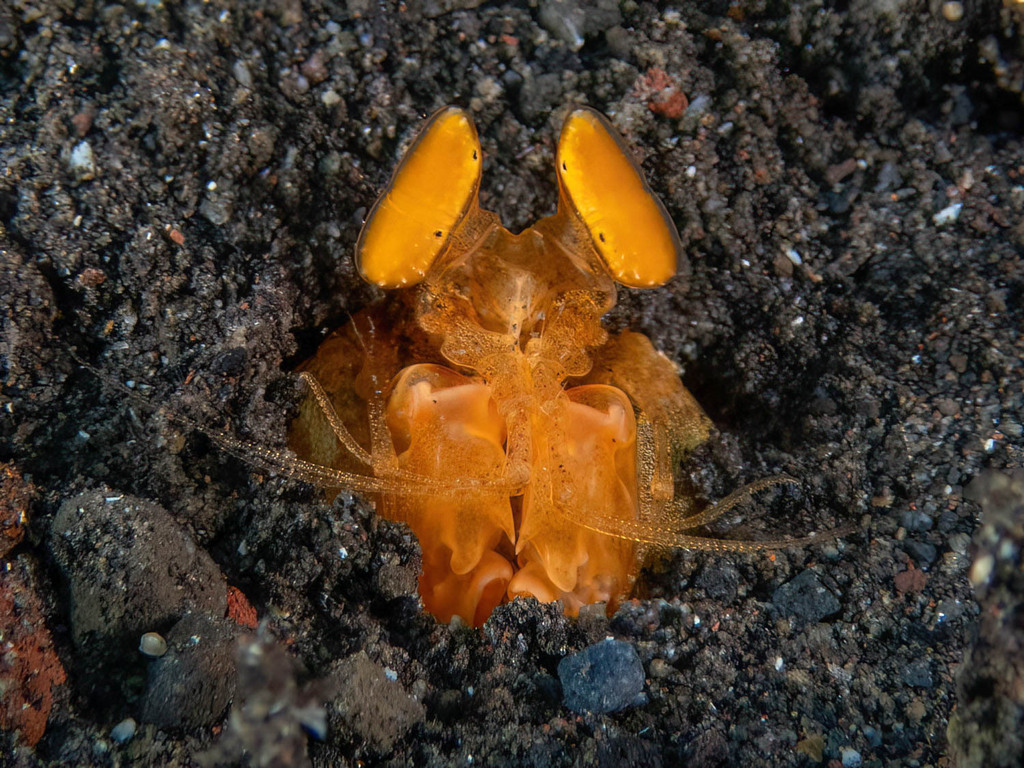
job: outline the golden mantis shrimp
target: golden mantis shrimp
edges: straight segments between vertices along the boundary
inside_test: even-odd
[[[361,277],[390,292],[389,301],[364,310],[328,338],[300,369],[309,391],[288,436],[297,459],[268,458],[268,462],[318,485],[370,493],[381,516],[408,524],[423,550],[420,592],[425,607],[437,618],[481,625],[497,605],[521,595],[561,602],[569,615],[588,603],[606,602],[611,611],[630,590],[640,565],[651,548],[682,547],[738,552],[781,544],[700,537],[691,533],[762,488],[790,480],[780,477],[753,484],[702,510],[690,495],[676,493],[675,462],[709,438],[710,421],[680,380],[675,366],[638,333],[608,334],[601,319],[615,305],[617,284],[640,289],[664,285],[684,260],[675,226],[608,120],[591,108],[574,109],[564,121],[555,157],[560,196],[556,212],[516,235],[504,228],[497,215],[478,206],[483,151],[473,123],[466,111],[448,106],[429,119],[366,219],[355,250]]]

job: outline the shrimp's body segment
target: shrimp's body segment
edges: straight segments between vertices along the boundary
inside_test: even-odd
[[[381,516],[408,524],[422,546],[424,564],[419,588],[426,608],[439,619],[482,625],[496,605],[520,595],[561,602],[570,614],[586,603],[607,602],[610,610],[629,592],[642,555],[652,546],[738,550],[759,548],[757,543],[698,538],[684,532],[713,520],[736,501],[702,511],[675,493],[674,460],[707,439],[711,423],[679,379],[675,367],[640,334],[626,332],[610,338],[600,320],[616,301],[616,284],[653,288],[672,278],[683,259],[675,227],[607,120],[591,109],[573,110],[564,123],[556,159],[560,191],[558,212],[517,235],[503,228],[496,214],[480,209],[477,201],[482,155],[474,124],[464,111],[449,106],[430,119],[369,215],[357,245],[357,265],[364,278],[384,288],[402,288],[394,301],[366,309],[328,339],[301,368],[311,390],[290,430],[290,445],[307,466],[320,465],[314,483],[335,472],[338,486],[370,488]]]

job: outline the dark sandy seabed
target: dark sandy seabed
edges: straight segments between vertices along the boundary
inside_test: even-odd
[[[0,764],[21,766],[672,765],[1019,766],[1024,705],[1022,306],[1024,302],[1024,5],[968,1],[958,21],[936,1],[680,3],[669,9],[635,1],[492,3],[438,0],[250,3],[6,0],[0,6],[0,283],[2,335],[0,665]],[[168,414],[176,414],[278,448],[300,395],[292,371],[327,332],[378,296],[357,278],[350,258],[361,219],[426,114],[449,102],[466,106],[477,120],[486,156],[483,201],[516,230],[554,209],[553,145],[567,106],[586,102],[613,116],[680,229],[693,274],[652,292],[623,291],[609,325],[644,332],[673,360],[720,430],[680,471],[708,500],[780,471],[800,479],[799,488],[765,495],[715,534],[776,537],[853,523],[860,533],[776,556],[674,552],[644,571],[633,599],[609,619],[599,609],[569,620],[555,607],[520,601],[500,608],[482,631],[436,624],[417,604],[418,547],[405,528],[375,518],[367,501],[345,493],[328,506],[316,488],[250,469]],[[558,661],[608,636],[630,643],[643,663],[645,700],[616,713],[579,714],[564,706]],[[77,366],[70,351],[153,402],[145,408]],[[143,631],[162,632],[171,649],[156,662],[136,650]]]

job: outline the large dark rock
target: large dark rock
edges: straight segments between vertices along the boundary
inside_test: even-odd
[[[70,617],[73,640],[80,646],[136,644],[142,632],[163,630],[189,610],[222,617],[226,611],[226,583],[217,565],[209,557],[160,505],[110,490],[97,490],[70,499],[61,506],[51,528],[49,545],[66,583],[71,600]]]

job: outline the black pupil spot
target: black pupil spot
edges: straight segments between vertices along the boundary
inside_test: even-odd
[[[606,241],[604,233],[599,233],[599,240],[603,243]]]
[[[443,233],[441,230],[438,230],[434,232],[434,236],[437,238],[439,238],[441,237]]]
[[[473,160],[477,160],[478,154],[476,150],[474,150],[472,154],[472,158]]]
[[[563,171],[567,171],[567,166],[565,162],[563,160],[562,167]]]

